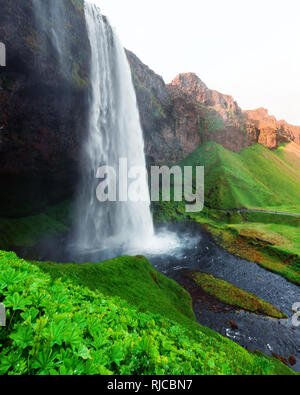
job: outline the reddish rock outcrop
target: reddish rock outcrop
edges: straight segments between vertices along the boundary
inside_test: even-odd
[[[284,143],[293,141],[300,144],[300,127],[291,125],[284,121],[277,121],[274,116],[269,115],[268,110],[261,108],[250,111],[242,111],[241,109],[231,96],[222,94],[214,90],[210,90],[196,74],[192,73],[180,74],[167,86],[174,100],[177,100],[180,95],[190,104],[191,101],[198,105],[197,112],[194,116],[200,119],[201,125],[200,125],[203,141],[214,141],[233,151],[238,152],[243,148],[254,144],[259,143],[270,149],[275,149],[280,145]],[[176,116],[184,117],[184,113],[182,112]]]
[[[296,142],[298,145],[300,142],[300,127],[291,125],[284,121],[277,121],[274,116],[269,115],[268,110],[263,108],[260,108],[255,110],[245,111],[244,112],[250,123],[254,124],[259,131],[259,137],[258,142],[263,145],[271,149],[275,149],[281,144],[292,141]]]
[[[241,110],[237,104],[231,96],[222,94],[214,90],[210,90],[200,78],[194,73],[186,73],[184,74],[180,74],[171,82],[170,86],[175,86],[188,95],[196,102],[207,107],[213,107],[222,117],[224,121],[230,120],[231,113],[237,116],[241,116]]]
[[[238,152],[245,147],[257,143],[259,132],[253,123],[249,122],[238,105],[231,96],[222,94],[207,87],[195,73],[187,73],[179,75],[167,86],[174,102],[178,101],[180,97],[191,105],[192,102],[195,108],[194,119],[198,121],[198,135],[200,135],[200,142],[214,141],[235,152]],[[185,112],[183,107],[175,116],[180,119],[185,118]],[[185,124],[182,120],[180,124]]]
[[[228,323],[231,327],[233,330],[238,330],[239,329],[238,326],[234,321],[230,320],[229,319]]]
[[[196,149],[201,143],[213,141],[234,152],[239,152],[244,148],[259,143],[271,149],[275,149],[282,143],[294,141],[300,145],[300,127],[293,126],[284,121],[278,121],[268,114],[267,110],[261,109],[250,111],[243,111],[232,97],[209,89],[203,81],[194,73],[179,74],[170,84],[164,85],[162,78],[158,76],[132,54],[128,52],[128,57],[132,68],[138,103],[145,136],[146,153],[149,163],[160,164],[164,163],[171,164],[180,161]]]

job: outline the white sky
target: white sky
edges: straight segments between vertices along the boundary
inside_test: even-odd
[[[195,72],[212,89],[232,95],[243,109],[250,109],[264,106],[279,119],[286,119],[289,123],[300,124],[300,0],[124,0],[91,0],[99,5],[103,13],[108,16],[112,24],[116,29],[124,46],[134,52],[143,62],[169,82],[180,72]]]

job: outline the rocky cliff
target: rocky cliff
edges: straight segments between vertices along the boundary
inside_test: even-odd
[[[157,75],[145,65],[131,52],[127,50],[127,55],[132,71],[133,80],[137,96],[138,105],[145,138],[145,148],[148,165],[157,164],[169,164],[176,163],[193,151],[201,143],[201,137],[199,131],[199,123],[196,115],[197,107],[193,101],[187,96],[175,99],[172,93],[166,85],[161,77]]]
[[[209,89],[201,79],[194,73],[179,74],[170,84],[164,86],[162,79],[155,74],[132,54],[128,53],[133,72],[141,118],[145,133],[146,151],[149,159],[155,163],[176,163],[188,155],[200,144],[206,142],[216,142],[234,152],[239,152],[244,148],[259,143],[271,149],[277,148],[280,144],[290,141],[294,141],[300,144],[300,127],[293,126],[284,121],[278,121],[273,117],[268,115],[267,110],[261,109],[250,111],[243,111],[232,97]]]
[[[274,149],[278,147],[278,145],[288,142],[293,141],[298,144],[300,144],[300,127],[291,125],[284,121],[279,121],[273,116],[269,115],[268,110],[263,108],[258,109],[249,111],[243,111],[249,121],[259,130],[259,137],[258,142],[263,145],[271,149]]]
[[[149,164],[173,164],[183,159],[192,152],[202,143],[208,141],[214,141],[235,152],[239,152],[242,148],[256,143],[258,138],[258,130],[245,120],[245,116],[232,97],[209,90],[205,84],[193,73],[178,75],[171,84],[165,85],[162,79],[141,62],[136,56],[128,52],[128,58],[131,65],[141,119],[145,135],[146,154]]]
[[[235,152],[238,152],[245,147],[256,143],[258,131],[247,122],[242,111],[232,97],[228,95],[224,95],[216,91],[210,90],[200,79],[195,73],[187,73],[178,75],[167,88],[171,94],[174,101],[183,100],[187,102],[193,103],[196,110],[194,115],[195,121],[197,118],[198,124],[198,133],[200,136],[200,143],[214,141]],[[184,119],[184,107],[177,115],[177,119]],[[184,133],[184,127],[182,127],[182,133]]]
[[[86,129],[86,112],[88,96],[88,80],[90,51],[83,11],[79,0],[53,0],[46,2],[39,0],[16,1],[12,0],[0,0],[0,40],[5,43],[7,52],[7,67],[0,67],[0,181],[1,185],[0,202],[0,215],[23,215],[34,211],[49,203],[59,201],[73,193],[78,175],[78,161],[82,136]]]

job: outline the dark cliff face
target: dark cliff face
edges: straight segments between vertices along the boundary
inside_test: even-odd
[[[126,51],[128,60],[131,66],[133,82],[135,87],[140,116],[145,138],[145,148],[148,164],[158,163],[159,161],[164,159],[164,153],[167,147],[162,146],[165,142],[164,133],[165,135],[165,130],[169,130],[170,120],[170,106],[171,98],[169,93],[162,78],[156,74],[145,65],[130,51]]]
[[[173,164],[184,158],[196,148],[200,142],[199,122],[195,110],[195,104],[187,97],[174,99],[173,94],[165,84],[162,78],[156,74],[145,65],[132,53],[127,50],[127,55],[132,71],[133,80],[137,96],[137,100],[145,139],[145,149],[148,165],[159,164]],[[184,117],[180,115],[184,112]]]
[[[1,185],[0,202],[0,215],[24,215],[40,209],[47,204],[56,202],[70,196],[74,191],[78,174],[82,135],[87,131],[88,82],[90,50],[84,15],[79,1],[61,0],[30,0],[26,1],[0,0],[0,40],[5,43],[7,52],[7,67],[0,67],[0,181]]]

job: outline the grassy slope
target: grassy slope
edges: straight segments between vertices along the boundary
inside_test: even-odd
[[[206,292],[227,304],[238,307],[242,309],[256,313],[256,312],[275,318],[288,318],[285,314],[281,312],[269,303],[261,299],[255,295],[240,289],[229,283],[221,279],[215,277],[211,275],[204,273],[193,273],[192,277],[197,284]]]
[[[143,311],[150,311],[154,313],[158,312],[162,315],[192,328],[198,327],[194,315],[192,308],[192,302],[188,293],[175,282],[162,275],[155,270],[144,257],[122,257],[97,264],[91,264],[87,263],[83,265],[73,264],[60,264],[49,262],[32,262],[36,265],[43,271],[51,275],[53,279],[61,278],[65,280],[69,279],[76,284],[89,287],[92,291],[99,291],[105,295],[116,296],[126,300],[131,304],[138,307]]]
[[[207,205],[212,208],[231,209],[243,208],[285,211],[296,210],[300,211],[300,200],[294,197],[300,196],[300,174],[291,168],[291,163],[284,158],[284,148],[277,154],[260,145],[251,146],[245,149],[239,154],[234,153],[215,143],[206,143],[202,145],[180,164],[183,166],[205,166],[205,200]]]
[[[249,353],[235,343],[216,334],[212,336],[199,325],[197,330],[192,333],[184,323],[180,326],[169,319],[165,309],[163,292],[167,292],[173,302],[177,303],[176,296],[188,299],[187,294],[176,285],[168,280],[157,274],[157,280],[161,285],[162,302],[156,301],[151,308],[160,315],[154,315],[148,311],[149,306],[145,306],[146,313],[141,312],[131,305],[114,296],[104,296],[99,290],[109,293],[108,287],[100,276],[100,268],[92,279],[89,274],[91,267],[83,265],[78,276],[72,276],[71,270],[65,270],[63,277],[65,281],[53,280],[61,275],[61,267],[53,265],[51,269],[52,279],[35,266],[18,258],[15,254],[0,252],[0,299],[7,307],[8,327],[0,329],[0,373],[35,374],[164,374],[293,374],[289,369],[277,360],[260,355]],[[157,284],[151,273],[155,273],[144,258],[121,258],[103,264],[113,266],[115,270],[105,268],[102,274],[109,273],[109,277],[105,280],[120,289],[116,284],[119,280],[118,267],[120,263],[122,273],[132,260],[134,266],[128,267],[129,279],[133,269],[139,271],[139,261],[143,273],[138,281],[145,291],[152,282]],[[92,291],[84,287],[84,283],[98,291]],[[192,319],[189,308],[185,319]],[[139,308],[144,303],[145,297],[140,302]],[[175,304],[173,310],[178,309]]]
[[[184,166],[191,165],[205,166],[205,204],[211,208],[205,207],[202,213],[186,215],[184,203],[176,203],[160,202],[154,205],[155,215],[155,221],[160,222],[190,220],[204,224],[214,237],[217,242],[232,253],[260,264],[266,268],[284,276],[288,280],[300,285],[300,218],[290,216],[264,213],[242,212],[231,212],[225,210],[246,208],[282,212],[300,213],[300,147],[293,143],[282,146],[277,151],[273,152],[260,145],[256,145],[243,150],[240,154],[236,154],[215,143],[205,143],[180,164]]]

